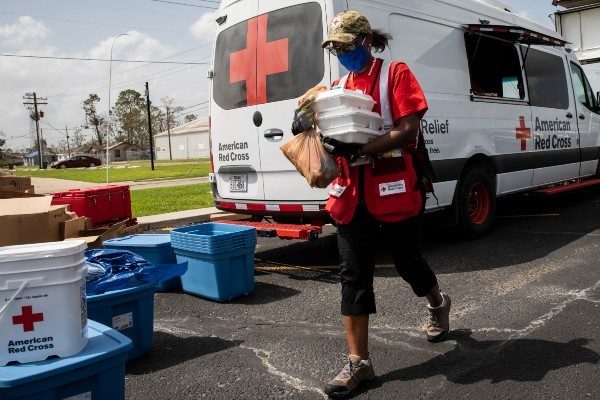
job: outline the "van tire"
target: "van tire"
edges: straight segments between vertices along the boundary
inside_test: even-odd
[[[457,202],[457,220],[459,229],[464,236],[469,239],[476,239],[482,237],[488,232],[492,225],[495,216],[496,206],[496,200],[494,180],[485,167],[474,167],[468,171],[460,181],[459,186]]]

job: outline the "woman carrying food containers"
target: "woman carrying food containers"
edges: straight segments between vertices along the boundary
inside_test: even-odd
[[[423,257],[420,248],[425,192],[420,176],[423,172],[414,160],[421,119],[427,110],[428,106],[421,87],[407,65],[401,62],[388,63],[372,56],[371,51],[383,52],[391,38],[387,33],[372,29],[368,20],[356,11],[345,11],[333,19],[329,28],[329,35],[323,45],[350,73],[333,85],[370,95],[375,101],[373,111],[383,116],[384,130],[366,144],[347,143],[332,135],[323,135],[323,142],[330,153],[336,157],[341,172],[332,184],[327,209],[338,226],[337,234],[341,265],[342,300],[341,305],[349,351],[348,362],[337,376],[325,386],[325,392],[331,396],[345,396],[354,390],[362,381],[375,378],[368,348],[368,331],[369,315],[376,312],[373,284],[376,237],[379,230],[384,234],[397,271],[402,278],[410,284],[415,294],[428,300],[429,321],[426,331],[428,341],[437,342],[443,339],[449,331],[450,298],[440,291],[436,277]],[[324,87],[310,89],[299,101],[304,104],[325,91]],[[303,125],[298,120],[298,114],[294,125]]]

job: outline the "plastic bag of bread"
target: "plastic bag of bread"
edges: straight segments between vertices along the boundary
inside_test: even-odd
[[[302,175],[306,178],[309,185],[314,188],[325,188],[339,175],[339,169],[336,162],[324,148],[319,136],[315,129],[311,129],[295,136],[280,147],[284,154]]]

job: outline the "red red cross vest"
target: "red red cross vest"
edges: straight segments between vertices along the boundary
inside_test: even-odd
[[[333,181],[326,206],[327,210],[335,222],[339,224],[348,224],[352,220],[360,199],[359,180],[360,168],[364,169],[362,196],[369,212],[374,218],[382,222],[399,222],[421,214],[424,205],[422,194],[413,162],[413,156],[410,151],[396,150],[389,156],[380,158],[367,165],[351,166],[348,160],[344,157],[337,157],[337,162],[341,172],[339,176]],[[385,60],[380,70],[379,89],[380,94],[386,93],[383,99],[374,98],[381,106],[381,113],[386,131],[393,128],[393,124],[389,96],[389,83],[390,63]],[[345,87],[348,75],[340,79],[338,86]]]

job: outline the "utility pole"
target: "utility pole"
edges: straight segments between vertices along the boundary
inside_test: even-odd
[[[172,157],[171,140],[170,123],[169,108],[168,106],[164,106],[166,107],[167,118],[166,122],[167,126],[168,137],[169,149],[169,153],[170,159],[172,162],[173,158]]]
[[[43,147],[42,142],[40,136],[39,119],[44,115],[38,111],[38,105],[47,105],[47,98],[38,98],[36,92],[31,93],[26,93],[23,99],[27,101],[23,103],[26,106],[34,106],[34,113],[31,117],[35,121],[38,146],[39,169],[43,169]]]
[[[147,81],[146,84],[146,91],[147,107],[148,125],[149,143],[150,147],[151,165],[151,170],[155,171],[154,170],[154,150],[153,139],[151,119],[151,104],[149,94],[149,85]]]
[[[69,138],[68,129],[66,125],[65,127],[66,139],[67,147],[68,157],[70,157],[70,151]]]

